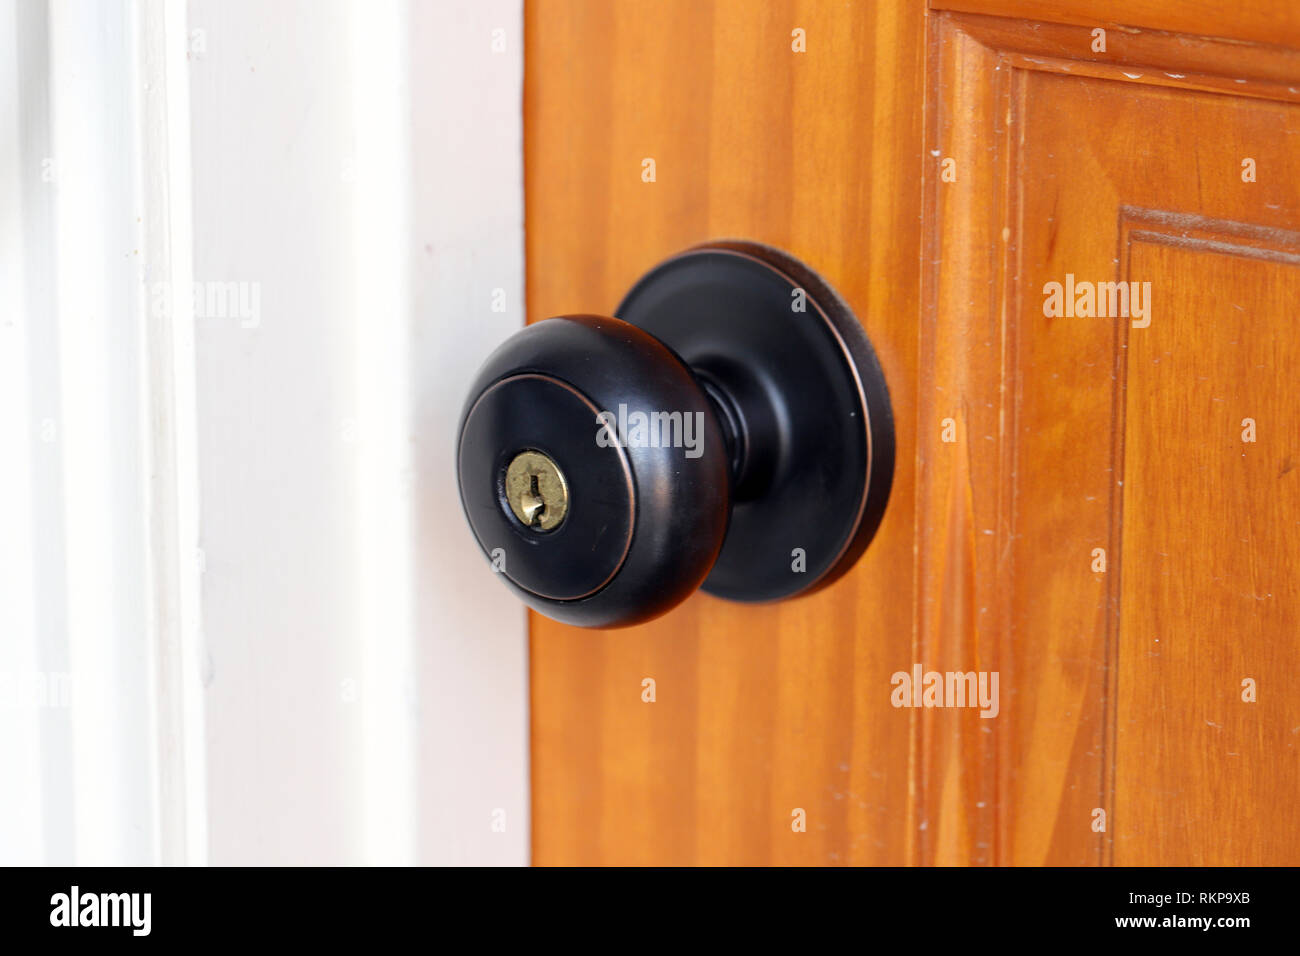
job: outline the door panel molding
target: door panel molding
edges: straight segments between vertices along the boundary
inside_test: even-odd
[[[1044,98],[1063,111],[1071,90],[1130,130],[1140,121],[1137,108],[1226,110],[1230,101],[1297,102],[1300,56],[1290,51],[1165,34],[1123,34],[1105,61],[1091,54],[1088,28],[940,12],[930,22],[924,257],[918,396],[917,623],[919,658],[939,670],[976,668],[1001,672],[1004,707],[990,732],[951,710],[924,710],[915,785],[918,818],[931,823],[917,844],[917,863],[1115,863],[1123,527],[1129,328],[1127,319],[1059,319],[1049,334],[1031,312],[1040,293],[1030,273],[1076,261],[1113,264],[1089,278],[1129,281],[1133,246],[1152,243],[1294,265],[1296,233],[1284,228],[1292,199],[1281,185],[1259,193],[1258,209],[1218,186],[1231,217],[1182,212],[1202,208],[1200,177],[1224,171],[1189,168],[1179,184],[1147,182],[1086,136],[1104,122],[1081,120],[1082,134],[1053,139],[1065,121],[1044,125]],[[1089,527],[1106,546],[1110,573],[1090,575],[1084,548],[1078,577],[1065,570],[1070,548],[1082,547]],[[1065,238],[1068,227],[1088,217],[1116,222],[1110,253],[1092,236]],[[1095,832],[1081,822],[1104,809],[1110,832]],[[1100,389],[1091,368],[1111,368],[1114,376]],[[1284,157],[1270,166],[1275,181],[1287,181]],[[940,169],[955,160],[956,182],[942,182]],[[956,426],[956,442],[942,439],[947,419]],[[1271,787],[1274,779],[1261,774],[1253,785]],[[1115,82],[1143,92],[1121,96]],[[1187,192],[1178,202],[1150,201]],[[1060,362],[1073,349],[1080,362]]]
[[[1234,5],[1231,17],[1225,16],[1222,7],[1214,3],[1200,3],[1172,0],[930,0],[930,8],[1073,25],[1096,26],[1143,37],[1180,35],[1192,38],[1219,36],[1262,44],[1281,44],[1300,47],[1300,9],[1290,4],[1254,0]]]

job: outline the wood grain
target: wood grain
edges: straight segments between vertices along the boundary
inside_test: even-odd
[[[778,245],[811,264],[844,295],[877,347],[891,391],[900,449],[912,449],[919,267],[924,10],[919,3],[579,2],[529,3],[526,16],[525,148],[529,317],[612,309],[639,275],[662,258],[700,240],[737,235]],[[889,676],[912,663],[912,463],[901,455],[885,522],[864,558],[849,575],[818,595],[772,606],[740,606],[697,595],[667,617],[644,627],[606,633],[575,631],[534,615],[532,625],[534,860],[538,863],[891,863],[913,852],[908,797],[913,712],[891,708]],[[791,30],[806,30],[807,53],[791,52]],[[807,833],[791,832],[793,809],[807,812]],[[645,677],[657,680],[656,703],[640,700]],[[657,181],[642,183],[642,159],[655,158]]]
[[[1300,837],[1287,820],[1300,777],[1300,704],[1293,689],[1300,672],[1300,586],[1294,569],[1300,546],[1300,481],[1297,474],[1300,410],[1293,371],[1300,366],[1300,338],[1281,329],[1300,293],[1300,234],[1282,234],[1277,253],[1231,245],[1231,238],[1189,241],[1178,232],[1140,236],[1129,248],[1129,274],[1148,276],[1164,293],[1161,313],[1171,320],[1131,333],[1128,357],[1122,593],[1116,667],[1114,862],[1126,865],[1287,865],[1297,861]],[[1258,442],[1243,443],[1241,421],[1249,416],[1258,423]],[[1259,686],[1257,703],[1242,702],[1242,680],[1250,678]]]
[[[776,244],[811,263],[843,293],[877,346],[893,396],[899,453],[892,500],[878,537],[854,571],[821,595],[766,607],[733,606],[699,595],[655,624],[620,632],[582,632],[532,617],[533,856],[537,863],[743,863],[1102,864],[1300,862],[1300,834],[1279,824],[1300,782],[1297,753],[1300,602],[1293,565],[1300,548],[1300,401],[1293,392],[1300,194],[1300,53],[1261,40],[1260,5],[1217,15],[1205,5],[1140,2],[1097,9],[1131,24],[1236,38],[1231,42],[1135,29],[1114,32],[1106,54],[1092,53],[1088,26],[1028,21],[924,9],[921,3],[617,3],[541,0],[527,6],[525,145],[529,317],[612,309],[628,286],[657,260],[708,237],[739,236]],[[889,676],[916,663],[928,669],[999,672],[1001,711],[893,709]],[[1044,315],[1045,282],[1150,281],[1153,321]],[[1029,11],[1026,4],[961,2],[987,11]],[[1244,417],[1260,422],[1257,443],[1240,442]],[[807,30],[808,53],[790,52],[793,28]],[[808,833],[791,832],[792,809],[807,810]],[[1257,702],[1241,701],[1242,679],[1259,682]],[[657,182],[641,182],[643,158],[656,159]],[[1245,156],[1257,162],[1258,182],[1241,181]],[[640,700],[645,677],[657,681],[656,703]],[[1299,43],[1284,17],[1272,39]],[[943,160],[955,160],[956,181],[940,179]]]
[[[918,430],[918,630],[921,654],[940,663],[976,660],[1002,674],[1003,710],[988,732],[974,735],[961,713],[926,712],[922,725],[916,812],[930,824],[920,846],[921,861],[1031,864],[1269,862],[1300,859],[1300,837],[1274,824],[1275,810],[1300,783],[1294,730],[1300,723],[1294,695],[1244,704],[1240,681],[1264,670],[1285,687],[1297,676],[1296,632],[1300,605],[1284,554],[1294,554],[1300,487],[1286,478],[1297,440],[1300,401],[1284,397],[1295,344],[1283,302],[1295,295],[1300,188],[1291,136],[1300,135],[1300,108],[1288,102],[1298,74],[1294,53],[1269,53],[1272,80],[1237,84],[1242,96],[1210,95],[1216,68],[1239,78],[1255,57],[1241,45],[1207,44],[1179,54],[1204,68],[1178,76],[1090,60],[1084,69],[1048,54],[1086,46],[1087,30],[1063,27],[1026,29],[1003,21],[944,14],[934,20],[933,86],[941,94],[929,117],[932,148],[956,160],[957,182],[930,180]],[[1071,274],[1088,281],[1150,281],[1154,305],[1151,326],[1136,329],[1127,318],[1045,316],[1044,286]],[[1239,441],[1241,410],[1254,407],[1279,427],[1267,452]],[[1163,37],[1127,52],[1155,63],[1172,52]],[[958,421],[958,442],[942,443],[939,422],[947,415]],[[1242,182],[1242,158],[1270,171],[1253,183]],[[1105,548],[1107,569],[1094,572],[1094,548]],[[1107,830],[1093,828],[1098,809],[1106,813]]]
[[[1288,0],[1244,0],[1227,7],[1219,0],[929,0],[932,8],[995,15],[1008,18],[1082,25],[1129,28],[1110,31],[1112,36],[1125,32],[1136,34],[1154,30],[1188,35],[1192,37],[1220,37],[1293,47],[1300,46],[1300,7]]]

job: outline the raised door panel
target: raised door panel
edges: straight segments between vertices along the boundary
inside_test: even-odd
[[[1176,864],[1293,862],[1300,853],[1300,834],[1275,827],[1300,780],[1300,701],[1286,691],[1300,675],[1300,600],[1293,566],[1300,549],[1300,400],[1293,387],[1300,347],[1290,313],[1300,288],[1300,155],[1291,143],[1300,132],[1296,54],[1184,38],[1117,35],[1108,55],[1093,55],[1090,30],[941,14],[933,25],[931,141],[938,157],[955,159],[956,178],[931,177],[926,310],[921,353],[920,590],[920,646],[940,670],[979,665],[1001,672],[1002,709],[987,733],[972,734],[969,713],[927,712],[922,731],[920,815],[936,821],[921,858],[937,862]],[[941,442],[940,420],[956,420],[958,441]],[[1242,699],[1249,679],[1258,684],[1256,701]]]

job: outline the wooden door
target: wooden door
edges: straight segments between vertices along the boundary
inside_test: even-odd
[[[525,148],[529,317],[609,309],[650,264],[696,241],[733,235],[780,245],[818,269],[852,305],[877,349],[891,390],[899,450],[891,500],[878,536],[852,572],[822,593],[780,605],[740,607],[699,595],[656,623],[626,631],[586,632],[531,618],[533,841],[536,863],[1152,864],[1300,862],[1300,832],[1279,824],[1300,783],[1300,583],[1300,400],[1294,388],[1300,343],[1291,312],[1300,292],[1300,56],[1297,18],[1151,2],[1077,9],[1015,0],[957,3],[964,11],[927,9],[920,3],[623,3],[539,0],[526,7]],[[892,676],[919,666],[941,672],[998,672],[1001,706],[990,720],[971,708],[894,707]]]

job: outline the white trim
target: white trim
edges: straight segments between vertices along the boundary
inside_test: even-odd
[[[206,856],[202,698],[198,661],[197,487],[193,331],[188,295],[179,293],[169,314],[151,309],[150,282],[187,291],[190,272],[189,126],[183,5],[151,0],[114,4],[4,1],[0,11],[0,61],[9,72],[0,85],[0,311],[0,409],[0,634],[0,671],[41,680],[47,699],[5,709],[0,717],[0,775],[21,785],[0,787],[0,863],[119,864],[203,862]]]
[[[20,77],[20,48],[45,37],[33,30],[24,33],[14,9],[0,12],[0,63],[6,71],[0,78],[0,461],[0,633],[0,773],[23,784],[0,786],[0,865],[35,865],[44,861],[40,707],[38,695],[43,688],[48,695],[48,675],[42,671],[36,626],[32,475],[32,446],[40,427],[32,421],[27,357],[29,348],[26,272],[30,264],[25,252],[24,204],[36,184],[40,160],[22,136],[20,89],[31,89],[31,77]]]
[[[199,497],[192,276],[191,170],[186,5],[155,0],[136,0],[134,7],[138,45],[136,94],[140,123],[138,186],[142,199],[145,272],[141,295],[146,361],[145,427],[149,471],[147,518],[149,529],[152,640],[155,656],[155,708],[159,795],[160,861],[168,865],[201,864],[207,861],[206,798],[200,595],[201,553],[198,542]],[[167,297],[168,309],[157,309],[156,291]]]
[[[457,426],[465,398],[482,361],[524,323],[524,212],[522,147],[523,13],[521,0],[459,0],[447,4],[414,3],[411,10],[412,244],[418,265],[412,272],[412,394],[419,473],[417,629],[421,699],[421,861],[445,864],[521,865],[530,859],[528,631],[525,607],[496,579],[464,519],[455,487]]]
[[[356,508],[359,584],[357,629],[361,650],[362,770],[362,850],[365,863],[389,865],[410,864],[417,859],[418,827],[416,754],[417,694],[412,608],[415,568],[409,331],[410,74],[407,60],[408,10],[403,1],[349,6],[351,101],[354,144],[352,219],[358,446]]]
[[[0,709],[0,781],[0,847],[0,864],[527,863],[529,850],[527,617],[486,567],[461,517],[454,489],[454,431],[470,375],[486,354],[523,323],[522,14],[520,0],[384,3],[326,0],[267,5],[219,0],[0,0],[0,511],[0,670],[74,678],[71,706]]]
[[[137,281],[142,213],[135,190],[136,118],[131,90],[136,79],[129,7],[56,0],[50,4],[50,95],[52,153],[55,165],[54,237],[60,391],[67,633],[70,670],[73,677],[72,734],[73,831],[78,865],[144,863],[156,859],[156,791],[150,734],[152,689],[143,513],[146,456],[139,424],[142,334]]]

